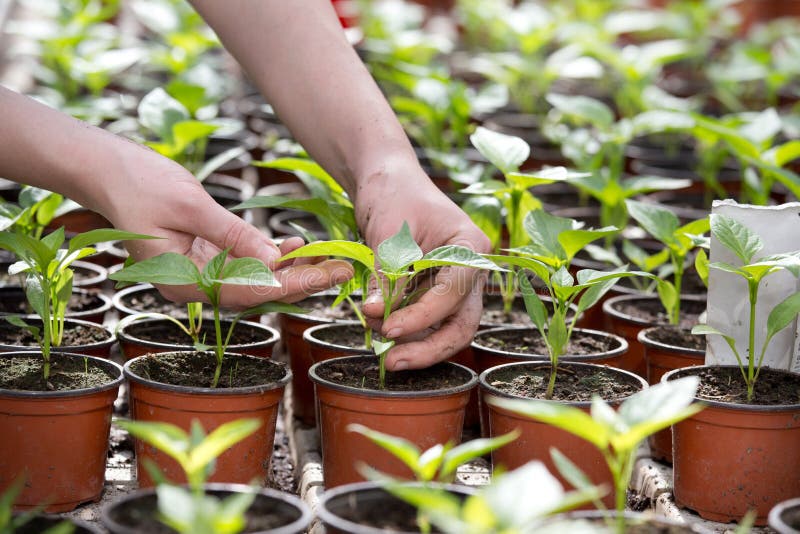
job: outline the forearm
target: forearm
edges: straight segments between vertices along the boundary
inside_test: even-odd
[[[405,180],[420,181],[428,180],[419,168],[411,145],[386,100],[342,32],[329,0],[232,0],[225,2],[214,0],[192,0],[193,4],[215,30],[226,47],[239,61],[307,151],[341,183],[354,199],[367,182],[375,181],[395,169],[403,169]]]
[[[36,186],[63,194],[90,209],[97,211],[113,221],[114,215],[121,207],[117,205],[121,198],[142,198],[135,195],[138,187],[143,194],[147,189],[142,182],[146,175],[143,170],[152,165],[164,166],[160,158],[150,150],[61,113],[22,95],[0,86],[0,160],[0,176],[24,184]]]

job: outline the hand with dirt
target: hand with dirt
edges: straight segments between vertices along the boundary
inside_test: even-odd
[[[311,293],[333,286],[349,278],[352,268],[342,261],[304,262],[276,265],[276,259],[303,244],[301,239],[286,240],[279,248],[265,235],[215,202],[192,175],[182,167],[146,148],[69,117],[15,92],[0,88],[0,176],[60,193],[103,215],[117,228],[159,237],[164,239],[131,242],[127,244],[132,255],[139,260],[169,251],[189,255],[200,267],[223,248],[229,248],[232,257],[252,256],[264,261],[275,273],[283,287],[274,288],[244,286],[228,287],[223,290],[223,306],[245,308],[270,300],[296,301]],[[191,286],[160,287],[164,295],[176,301],[202,300],[202,294]]]

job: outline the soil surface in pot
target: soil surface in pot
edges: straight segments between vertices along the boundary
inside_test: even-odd
[[[706,347],[706,336],[692,334],[690,330],[668,326],[661,326],[648,331],[647,337],[654,341],[673,346],[689,349],[705,351]]]
[[[617,311],[653,325],[669,323],[667,314],[659,299],[648,299],[650,300],[628,301],[622,301],[613,306]],[[680,326],[686,328],[690,328],[698,323],[698,317],[705,311],[706,303],[701,301],[685,301],[681,301]]]
[[[211,387],[216,367],[216,357],[213,353],[201,352],[185,353],[164,353],[148,355],[131,365],[131,370],[142,377],[165,384],[189,387]],[[285,367],[268,359],[227,353],[224,358],[218,386],[219,389],[255,386],[274,383],[283,378],[287,372]]]
[[[537,330],[513,330],[497,332],[479,337],[478,343],[483,346],[495,349],[516,353],[543,355],[548,355],[548,350],[545,341]],[[574,331],[565,351],[567,355],[586,355],[602,353],[619,348],[619,343],[615,338]]]
[[[525,309],[524,303],[521,297],[516,297],[512,304],[512,308],[509,313],[506,313],[503,308],[502,298],[494,295],[485,295],[483,301],[484,306],[481,318],[481,324],[496,325],[528,325],[532,324],[530,319]],[[545,306],[549,309],[553,309],[549,302],[545,302]]]
[[[575,402],[589,402],[595,394],[607,401],[612,401],[625,398],[641,390],[641,383],[634,378],[615,371],[611,368],[577,366],[579,367],[559,367],[552,400]],[[491,373],[489,384],[508,394],[529,398],[544,399],[550,375],[551,364],[543,362],[541,366],[527,366],[522,370],[515,366],[497,370]]]
[[[393,372],[387,371],[386,376],[386,391],[425,391],[445,389],[460,386],[469,381],[470,375],[460,368],[444,364],[438,364],[425,369]],[[360,360],[340,362],[332,362],[316,370],[318,375],[324,379],[337,384],[368,390],[379,390],[379,368],[377,355],[373,360]]]
[[[51,365],[50,376],[48,380],[43,379],[43,361],[41,357],[32,358],[0,355],[0,389],[6,389],[32,391],[64,391],[102,386],[115,379],[104,370],[81,358],[59,358],[54,355],[51,359]]]
[[[133,503],[128,503],[123,507],[118,507],[112,517],[119,523],[131,527],[135,527],[138,532],[153,534],[173,534],[177,532],[157,520],[157,499],[155,495],[149,495]],[[299,518],[299,513],[293,509],[285,510],[277,507],[273,501],[259,498],[258,497],[245,513],[246,523],[243,534],[250,532],[262,532],[272,530],[288,524]],[[231,494],[217,495],[224,498]]]
[[[107,341],[109,338],[109,332],[100,326],[91,326],[79,324],[72,324],[68,322],[65,325],[62,341],[59,348],[71,347],[75,347]],[[40,347],[35,337],[27,330],[2,321],[0,324],[0,344],[25,347]],[[40,328],[42,324],[40,321],[25,321]]]
[[[18,294],[10,294],[4,295],[0,302],[0,314],[30,314],[34,313],[27,300],[24,293],[21,289]],[[68,312],[80,312],[101,307],[105,303],[99,297],[91,293],[72,293],[67,306]]]
[[[384,502],[363,503],[372,506],[357,506],[356,502],[344,509],[335,508],[334,512],[337,516],[356,524],[390,532],[421,532],[420,527],[417,521],[418,516],[415,508],[397,499],[386,498]],[[435,526],[431,526],[431,533],[442,533]]]
[[[785,405],[800,404],[800,374],[784,372],[775,372],[767,368],[762,368],[755,385],[753,401],[747,402],[747,389],[740,370],[736,368],[706,368],[695,374],[700,377],[701,383],[696,396],[701,399],[723,402],[757,405]]]
[[[359,324],[357,325],[341,325],[336,328],[324,328],[315,332],[314,337],[321,341],[335,345],[344,346],[357,349],[366,349],[364,342],[364,328]]]
[[[170,321],[165,320],[156,324],[150,323],[131,323],[125,329],[126,334],[141,340],[160,343],[192,345],[191,337]],[[240,345],[256,343],[264,341],[272,336],[271,332],[248,325],[239,323],[235,328],[229,345]],[[209,344],[214,342],[215,338],[214,324],[210,321],[204,321],[199,338]],[[230,323],[222,320],[223,335],[225,335]]]
[[[7,269],[10,263],[0,265],[0,287],[21,287],[24,283],[25,274],[17,275],[12,275],[8,274]],[[79,266],[72,265],[73,273],[73,283],[74,285],[85,280],[98,277],[98,273],[87,268]]]
[[[166,299],[154,288],[135,292],[122,298],[122,303],[127,307],[134,310],[145,313],[158,313],[177,318],[183,318],[187,317],[187,308],[185,304],[177,304]],[[205,319],[213,319],[213,311],[210,306],[204,306],[202,315]]]

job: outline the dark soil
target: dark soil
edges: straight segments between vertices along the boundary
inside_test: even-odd
[[[178,304],[165,299],[154,287],[150,289],[136,292],[125,296],[122,300],[122,304],[131,309],[144,313],[158,313],[181,319],[187,317],[187,309],[185,304]],[[204,306],[202,316],[207,319],[213,319],[213,311],[210,306]]]
[[[389,532],[421,532],[417,519],[417,512],[414,507],[398,499],[387,496],[381,501],[359,503],[354,500],[346,507],[338,507],[333,512],[339,517],[353,523]],[[438,533],[443,532],[432,525],[431,532]]]
[[[39,357],[23,357],[0,355],[0,389],[5,389],[29,391],[64,391],[102,386],[112,381],[114,377],[95,365],[90,360],[81,358],[64,358],[54,354],[51,357],[51,367],[49,380],[45,381],[43,377],[43,359]]]
[[[108,331],[99,326],[74,325],[68,322],[65,326],[62,342],[59,349],[63,350],[70,347],[75,347],[107,341],[109,337]],[[24,329],[10,324],[4,321],[0,321],[0,344],[24,347],[39,347],[38,343],[31,333]],[[37,326],[41,328],[42,322],[37,320],[25,320],[28,324]]]
[[[494,326],[517,325],[523,326],[527,326],[532,324],[524,305],[522,298],[518,297],[514,300],[510,313],[504,313],[502,298],[498,295],[485,295],[483,301],[484,306],[480,325],[485,327]]]
[[[548,352],[545,342],[536,329],[525,329],[511,330],[476,336],[476,342],[483,346],[515,353],[547,356]],[[566,349],[565,355],[594,355],[613,350],[619,347],[619,342],[613,338],[584,332],[574,331]]]
[[[668,324],[669,320],[660,300],[656,299],[652,299],[636,301],[623,301],[616,304],[613,308],[620,312],[652,325],[659,325]],[[685,301],[681,301],[680,326],[684,328],[690,328],[698,323],[698,317],[705,311],[706,303],[702,301]]]
[[[756,382],[753,401],[747,402],[747,391],[743,376],[738,368],[711,368],[693,372],[688,372],[683,375],[695,374],[700,377],[701,383],[698,390],[697,397],[701,399],[722,402],[768,406],[800,404],[800,374],[776,371],[763,367]]]
[[[786,509],[780,515],[780,519],[793,528],[800,531],[800,507],[796,506]]]
[[[425,369],[393,372],[387,371],[386,376],[386,391],[425,391],[446,389],[463,385],[469,380],[469,375],[462,369],[445,363],[441,363]],[[370,390],[379,390],[379,372],[378,357],[339,362],[333,362],[319,368],[317,372],[321,378],[342,385]]]
[[[180,344],[192,346],[192,338],[176,325],[165,320],[154,324],[154,322],[132,323],[125,327],[125,333],[140,340],[170,344]],[[272,336],[271,332],[248,325],[239,323],[235,328],[231,340],[230,346],[258,343],[264,341]],[[206,344],[213,344],[216,340],[213,321],[204,320],[200,340],[205,339]],[[231,322],[222,320],[221,324],[224,337]]]
[[[620,373],[612,368],[606,367],[587,367],[559,366],[552,400],[575,402],[589,402],[595,394],[607,401],[621,400],[641,390],[641,384],[634,378]],[[539,365],[525,366],[523,370],[516,366],[496,370],[487,377],[488,383],[503,392],[518,397],[544,399],[549,379],[551,366],[546,361]]]
[[[174,534],[176,531],[168,527],[157,520],[157,499],[155,493],[142,498],[135,503],[125,503],[124,507],[118,506],[112,515],[115,520],[121,524],[136,528],[137,532],[152,534]],[[257,498],[246,513],[247,523],[243,533],[248,533],[268,531],[288,524],[300,517],[300,513],[293,508],[284,510],[271,499]],[[230,495],[213,492],[219,497]]]
[[[28,303],[24,292],[20,289],[18,292],[5,290],[0,299],[0,314],[21,314],[23,315],[35,313]],[[73,293],[71,296],[67,306],[67,313],[72,312],[80,312],[97,309],[103,306],[104,301],[94,294],[90,293]]]
[[[314,332],[314,337],[319,340],[328,343],[341,346],[358,349],[365,349],[364,338],[364,328],[360,325],[341,324],[334,328],[324,328]]]
[[[627,509],[636,512],[643,512],[652,508],[652,500],[648,497],[635,491],[629,490],[627,492]]]
[[[691,330],[667,326],[661,326],[649,331],[647,336],[654,341],[673,346],[702,351],[706,350],[706,336],[691,334]]]
[[[190,387],[211,387],[216,367],[216,358],[213,353],[203,352],[190,352],[185,353],[162,353],[147,355],[130,367],[139,376],[165,384]],[[217,387],[221,389],[265,385],[274,383],[286,376],[286,367],[269,359],[233,354],[226,354],[222,364],[221,378]]]
[[[331,307],[336,298],[336,295],[315,295],[295,304],[308,311],[307,315],[314,318],[325,319],[333,321],[354,320],[358,320],[358,317],[347,302],[335,308]]]

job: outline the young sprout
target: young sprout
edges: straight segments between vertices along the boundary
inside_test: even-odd
[[[254,258],[237,258],[227,261],[229,249],[225,249],[207,263],[201,272],[188,257],[172,252],[165,253],[133,264],[109,276],[112,280],[124,282],[147,282],[155,284],[178,285],[193,284],[206,296],[213,309],[213,315],[215,334],[215,344],[213,348],[217,362],[211,388],[217,387],[219,380],[225,352],[231,340],[235,327],[243,317],[277,311],[287,313],[300,313],[304,311],[295,306],[278,302],[267,302],[239,313],[232,319],[227,331],[223,336],[220,310],[222,285],[227,284],[234,285],[278,287],[280,285],[266,265]],[[196,346],[198,350],[207,350],[207,346],[200,344]]]
[[[766,332],[759,354],[755,346],[756,338],[757,306],[761,281],[768,275],[786,270],[796,277],[800,275],[800,251],[770,255],[758,258],[754,257],[764,246],[762,239],[743,224],[728,216],[717,214],[711,214],[711,234],[723,246],[733,253],[740,261],[742,265],[738,267],[722,262],[711,262],[708,267],[738,275],[746,282],[749,307],[749,321],[747,353],[743,356],[737,347],[735,335],[724,333],[709,325],[697,325],[692,330],[692,334],[719,335],[724,339],[735,356],[747,387],[747,402],[753,401],[754,390],[762,365],[766,350],[772,338],[791,323],[800,311],[800,293],[791,294],[772,309],[767,319]]]
[[[384,305],[383,321],[387,320],[393,308],[407,306],[418,294],[405,294],[406,290],[420,273],[433,268],[451,266],[503,271],[503,269],[471,250],[462,246],[450,245],[439,247],[427,253],[423,252],[414,240],[407,223],[404,222],[399,232],[377,245],[377,255],[364,244],[346,241],[331,241],[311,243],[299,248],[284,256],[282,260],[303,257],[328,256],[338,256],[350,259],[362,266],[364,270],[364,277],[379,282],[382,287],[381,294]],[[381,388],[385,388],[385,359],[388,352],[396,342],[383,336],[373,334],[371,347],[379,359],[379,379]]]
[[[627,199],[626,204],[630,216],[646,231],[665,246],[665,250],[671,264],[672,282],[658,278],[658,293],[662,304],[667,312],[670,324],[677,325],[680,321],[680,300],[682,283],[687,257],[695,247],[708,247],[708,239],[703,236],[711,227],[708,218],[700,219],[681,226],[676,215],[668,209],[652,204]],[[664,256],[664,251],[657,253],[660,257]]]
[[[69,299],[72,293],[73,275],[71,264],[75,261],[96,253],[92,245],[103,242],[118,240],[151,239],[151,236],[111,229],[99,229],[79,234],[71,238],[64,249],[65,239],[65,232],[63,227],[42,238],[6,231],[0,232],[0,247],[17,255],[18,261],[9,267],[9,275],[25,273],[25,293],[30,306],[42,321],[42,329],[26,324],[18,317],[7,318],[12,324],[28,329],[37,339],[40,345],[44,362],[43,367],[43,377],[46,382],[50,375],[50,356],[52,347],[60,346],[63,340],[65,316]]]
[[[526,399],[507,399],[491,396],[487,400],[490,404],[557,427],[588,441],[600,451],[605,459],[613,477],[617,515],[616,527],[619,534],[624,534],[626,525],[624,514],[627,496],[627,490],[636,458],[636,452],[641,442],[653,433],[666,428],[701,411],[704,405],[692,402],[699,383],[699,377],[691,376],[649,387],[625,399],[616,411],[603,400],[595,395],[592,401],[590,415],[578,408],[555,402]],[[557,464],[566,467],[565,477],[579,489],[591,488],[591,483],[571,462],[565,461],[563,455],[556,454]]]
[[[204,493],[204,484],[213,471],[214,460],[229,448],[257,431],[262,423],[257,419],[239,419],[221,425],[207,435],[199,421],[193,419],[190,434],[174,425],[160,422],[117,421],[118,425],[135,437],[147,443],[171,457],[182,467],[188,482],[188,489],[167,483],[159,483],[157,489],[159,520],[181,534],[236,534],[245,528],[245,512],[255,499],[255,493],[237,493],[221,500]],[[147,466],[157,480],[164,478],[153,463]]]
[[[4,202],[0,205],[0,229],[4,230],[9,229],[17,233],[28,235],[36,239],[40,239],[45,228],[50,225],[53,219],[80,208],[78,204],[56,193],[30,186],[23,186],[20,191],[18,203]]]
[[[528,314],[545,342],[550,360],[551,370],[545,397],[552,398],[556,381],[559,358],[564,354],[570,341],[575,324],[581,314],[599,301],[602,297],[620,278],[640,275],[653,277],[647,273],[627,271],[624,266],[610,271],[601,271],[586,269],[579,271],[574,279],[569,271],[573,257],[589,243],[617,232],[616,227],[606,227],[599,229],[583,229],[582,224],[572,219],[553,216],[541,210],[530,211],[525,218],[524,227],[530,238],[531,245],[511,250],[515,256],[489,256],[494,261],[516,266],[519,284]],[[526,271],[530,271],[540,279],[552,300],[552,314],[548,315],[547,307],[531,285]],[[570,320],[569,315],[573,305],[577,300],[577,306]]]

